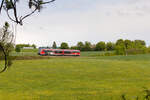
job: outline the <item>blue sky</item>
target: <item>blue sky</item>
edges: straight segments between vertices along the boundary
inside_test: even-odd
[[[150,18],[150,0],[57,0],[53,4],[47,5],[44,8],[39,14],[35,14],[32,16],[26,19],[23,26],[18,26],[17,29],[17,36],[16,43],[33,43],[39,46],[51,46],[54,40],[58,45],[62,42],[68,42],[70,46],[71,45],[75,45],[78,41],[89,41],[93,43],[93,44],[98,42],[101,41],[107,41],[105,42],[111,41],[115,42],[119,38],[135,40],[135,39],[139,39],[146,40],[147,44],[149,44],[150,46],[150,38],[149,40],[150,34]],[[26,11],[25,7],[19,7],[25,11]],[[3,15],[0,19],[5,20],[4,16]]]

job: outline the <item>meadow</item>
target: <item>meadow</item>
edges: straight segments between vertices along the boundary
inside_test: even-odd
[[[25,60],[15,60],[13,65],[5,72],[0,75],[0,100],[122,100],[121,97],[122,94],[125,94],[128,100],[136,100],[137,95],[140,99],[145,95],[143,86],[144,87],[150,88],[150,54],[142,55],[120,56],[98,56],[99,52],[83,52],[81,57],[51,57],[47,59]]]

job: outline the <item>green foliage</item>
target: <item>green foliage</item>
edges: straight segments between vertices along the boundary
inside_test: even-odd
[[[118,39],[120,40],[117,40],[115,48],[115,53],[118,55],[125,55],[126,49],[125,44],[123,39]]]
[[[4,7],[6,7],[4,8],[8,10],[13,9],[13,7],[12,2],[13,4],[12,0],[5,0],[4,5],[5,3]]]
[[[115,42],[117,43],[109,42],[106,43],[102,41],[97,43],[96,45],[94,44],[89,43],[91,42],[85,41],[85,43],[81,42],[78,42],[76,46],[73,46],[69,49],[77,49],[81,51],[115,51],[116,53],[116,55],[121,55],[136,54],[140,54],[149,53],[150,51],[150,49],[147,48],[146,45],[145,41],[141,40],[137,40],[133,41],[126,39],[127,40],[120,39]],[[107,54],[110,55],[115,55],[113,54]]]
[[[116,45],[115,49],[115,53],[118,55],[125,55],[125,46],[123,45]]]
[[[86,51],[91,51],[92,50],[91,45],[91,43],[87,41],[85,41],[83,50]]]
[[[21,52],[30,52],[33,53],[31,52],[36,53],[38,52],[38,49],[22,49]]]
[[[147,52],[150,53],[150,45],[147,49]]]
[[[136,40],[135,39],[134,44],[136,48],[140,48],[144,46],[145,48],[146,44],[145,41],[141,40]]]
[[[9,25],[8,21],[7,23],[6,21],[4,26],[7,30],[8,29],[10,25]]]
[[[118,41],[117,39],[116,45],[120,45],[121,46],[122,45],[123,47],[124,43],[124,40],[123,39],[119,39]]]
[[[104,56],[113,56],[117,55],[113,52],[108,52],[104,53]]]
[[[98,42],[96,45],[96,49],[95,47],[96,51],[104,51],[106,47],[105,42],[101,41],[102,42]]]
[[[58,48],[57,47],[56,42],[54,40],[52,47],[54,49]]]
[[[78,47],[76,46],[71,46],[70,49],[78,50]]]
[[[32,44],[31,47],[34,47],[32,48],[36,49],[36,45],[34,44]]]
[[[127,54],[144,54],[148,53],[146,46],[144,49],[144,47],[139,49],[133,48],[126,50]]]
[[[63,42],[62,41],[60,48],[63,49],[69,49],[69,47],[67,43]]]
[[[31,44],[17,44],[16,47],[18,47],[22,49],[24,48],[22,47],[34,47],[32,48],[36,49],[36,45],[35,44],[29,45]]]
[[[16,52],[20,52],[21,50],[22,49],[18,46],[16,46],[15,50]]]
[[[82,42],[78,42],[76,47],[77,47],[78,50],[83,51],[91,51],[92,50],[92,46],[90,42],[86,41],[85,42],[85,43]]]
[[[107,51],[111,51],[115,49],[115,44],[111,42],[108,42],[106,45],[106,49]]]
[[[7,52],[9,56],[9,54],[12,50],[14,48],[13,39],[14,37],[13,34],[14,33],[9,30],[9,23],[7,22],[5,22],[5,26],[4,24],[3,28],[0,29],[0,45],[4,47],[6,54]]]
[[[130,40],[125,40],[124,43],[126,49],[134,48],[133,47],[133,42]]]
[[[78,42],[77,45],[77,49],[83,51],[84,47],[84,46],[83,42]]]
[[[127,40],[119,39],[118,41],[117,39],[115,50],[117,55],[121,55],[136,54],[143,54],[148,53],[148,48],[147,50],[145,41],[141,40],[134,40],[136,41]]]

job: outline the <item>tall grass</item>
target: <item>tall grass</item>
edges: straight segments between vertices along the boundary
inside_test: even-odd
[[[126,56],[98,57],[53,57],[49,59],[41,60],[16,60],[13,65],[7,72],[1,74],[0,77],[1,82],[0,83],[0,99],[3,100],[120,100],[124,98],[128,100],[136,100],[137,96],[139,100],[141,100],[142,96],[146,96],[146,92],[143,91],[143,87],[150,87],[150,66],[150,61],[149,63],[150,55],[138,55],[136,56],[131,56],[127,59]]]

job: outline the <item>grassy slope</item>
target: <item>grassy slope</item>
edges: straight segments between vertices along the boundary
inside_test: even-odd
[[[102,57],[76,57],[74,58],[58,57],[45,60],[21,60],[15,61],[13,65],[7,72],[0,74],[0,99],[3,100],[108,100],[112,98],[114,100],[120,99],[119,98],[122,93],[126,93],[129,98],[132,96],[138,95],[142,93],[142,87],[150,87],[150,64],[149,59],[150,61],[150,55],[138,55],[136,56],[124,56]]]

